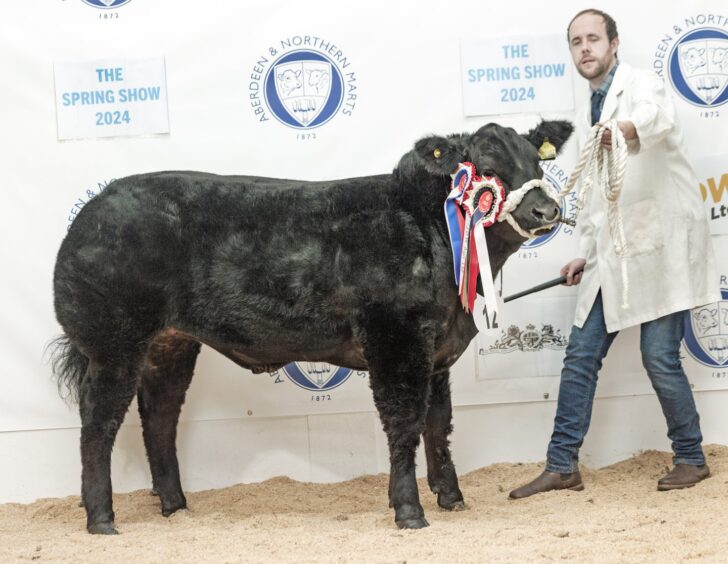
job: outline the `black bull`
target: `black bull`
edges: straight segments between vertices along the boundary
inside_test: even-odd
[[[416,528],[427,526],[415,481],[415,451],[423,434],[426,452],[428,482],[443,509],[464,507],[448,445],[452,427],[449,370],[478,331],[459,304],[443,207],[452,174],[459,162],[474,162],[478,173],[498,174],[508,191],[542,175],[537,148],[546,136],[559,150],[573,130],[569,122],[549,121],[524,134],[490,123],[473,134],[421,138],[390,174],[322,182],[176,172],[144,174],[116,180],[80,211],[59,250],[54,276],[55,310],[65,335],[59,338],[54,360],[59,381],[78,399],[81,421],[82,497],[90,533],[115,533],[110,472],[111,450],[119,427],[136,393],[153,483],[166,516],[185,506],[176,453],[176,425],[202,342],[244,367],[257,372],[269,371],[296,360],[320,361],[369,372],[374,399],[388,440],[391,465],[389,499],[399,527]],[[551,228],[559,216],[559,206],[540,189],[530,190],[513,215],[524,229]],[[493,274],[524,240],[504,221],[489,228],[486,234]]]

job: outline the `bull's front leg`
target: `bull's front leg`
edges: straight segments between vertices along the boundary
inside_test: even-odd
[[[449,448],[449,436],[452,431],[452,408],[449,377],[449,371],[443,371],[432,375],[430,398],[426,421],[426,428],[423,436],[425,445],[428,471],[428,481],[431,491],[437,494],[438,506],[448,510],[461,510],[465,507],[462,494],[459,488],[457,476]]]
[[[432,354],[433,340],[429,331],[415,320],[383,316],[374,323],[368,324],[364,341],[374,399],[388,442],[390,454],[390,505],[395,511],[395,521],[399,528],[417,529],[428,526],[419,498],[415,472],[415,456],[420,436],[424,432],[429,392],[429,375],[432,369]]]

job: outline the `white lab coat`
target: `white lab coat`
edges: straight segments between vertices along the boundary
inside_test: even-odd
[[[575,325],[582,327],[601,287],[607,331],[611,332],[658,318],[668,314],[720,300],[719,282],[708,224],[695,175],[683,151],[682,137],[672,101],[661,79],[652,72],[634,69],[620,62],[604,103],[600,122],[612,119],[634,122],[639,140],[628,143],[629,152],[623,186],[619,201],[627,243],[628,309],[622,307],[622,278],[620,260],[616,253],[606,216],[607,205],[596,185],[577,220],[580,226],[579,256],[587,260],[577,299]],[[590,128],[590,102],[577,113],[576,128],[580,149],[585,145]]]

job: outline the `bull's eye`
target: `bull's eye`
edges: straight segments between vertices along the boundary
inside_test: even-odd
[[[491,176],[489,177],[497,176],[496,172],[494,170],[487,168],[482,172],[483,177],[484,176]]]

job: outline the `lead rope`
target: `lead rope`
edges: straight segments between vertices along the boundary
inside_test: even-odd
[[[625,139],[615,120],[611,119],[602,125],[595,124],[590,131],[592,142],[584,147],[581,157],[563,190],[558,193],[558,199],[563,198],[572,191],[577,181],[585,170],[582,187],[577,196],[577,215],[585,206],[595,183],[600,186],[602,196],[608,205],[607,214],[610,233],[620,263],[623,286],[622,293],[622,308],[629,308],[628,298],[629,284],[626,261],[628,250],[622,218],[619,208],[618,201],[623,185],[627,156],[627,148]],[[611,151],[600,147],[603,135],[608,129],[611,133]]]

